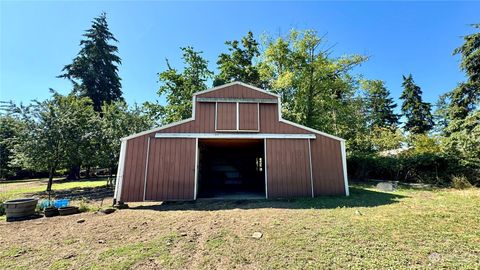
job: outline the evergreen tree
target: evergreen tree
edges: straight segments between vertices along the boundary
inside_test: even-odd
[[[478,107],[480,100],[480,32],[464,36],[464,44],[458,48],[454,50],[454,54],[461,54],[461,61],[460,68],[467,73],[468,78],[467,82],[462,83],[449,94],[450,101],[449,112],[449,116],[451,120],[456,120],[463,119]],[[474,28],[480,29],[480,24],[472,24]]]
[[[454,50],[453,54],[461,54],[462,59],[460,65],[461,69],[465,71],[469,77],[470,82],[480,83],[480,32],[469,35],[464,36],[464,44],[458,48]],[[472,28],[473,27],[477,29],[480,29],[480,24],[472,24]]]
[[[92,100],[95,111],[101,111],[101,107],[104,102],[108,103],[115,101],[122,100],[121,80],[118,74],[118,65],[122,64],[120,58],[117,54],[119,49],[114,45],[110,44],[110,41],[118,42],[109,30],[106,18],[106,14],[102,13],[101,15],[93,20],[91,28],[83,35],[86,38],[80,41],[80,51],[71,64],[65,66],[62,70],[64,73],[58,77],[66,78],[72,81],[74,87],[74,91],[82,96],[87,96]]]
[[[241,39],[241,41],[236,40],[232,41],[226,41],[225,43],[228,47],[230,54],[224,53],[220,54],[217,62],[218,68],[220,72],[214,79],[213,85],[216,86],[222,85],[234,81],[239,81],[259,87],[265,87],[260,78],[260,74],[258,68],[254,63],[254,58],[260,56],[259,45],[253,36],[253,32],[249,31],[246,36]]]
[[[420,87],[416,85],[413,79],[411,74],[407,77],[403,76],[403,80],[402,86],[404,89],[400,98],[403,100],[402,111],[407,120],[404,126],[405,129],[415,134],[423,134],[427,132],[433,128],[433,118],[431,112],[431,105],[428,103],[422,101],[422,92]]]
[[[370,80],[362,82],[363,87],[366,91],[366,107],[368,115],[369,123],[372,126],[395,129],[398,124],[398,115],[395,114],[393,110],[397,107],[397,105],[390,96],[390,92],[388,90],[385,86],[384,82],[380,80]]]

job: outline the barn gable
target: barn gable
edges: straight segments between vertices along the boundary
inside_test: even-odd
[[[279,96],[259,88],[245,84],[241,82],[233,82],[228,84],[196,93],[193,97],[193,110],[192,117],[187,119],[125,137],[121,140],[127,140],[146,135],[153,135],[156,133],[169,133],[173,132],[178,133],[209,133],[240,132],[251,133],[255,132],[262,133],[313,133],[317,135],[340,141],[344,141],[344,139],[313,129],[295,123],[282,118],[281,113],[281,102]]]

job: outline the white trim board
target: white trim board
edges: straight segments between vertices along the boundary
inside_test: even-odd
[[[198,102],[207,102],[211,103],[215,102],[228,103],[260,103],[277,104],[279,100],[275,99],[265,99],[245,98],[205,98],[197,97],[196,100]]]
[[[122,141],[121,144],[120,151],[118,168],[117,169],[116,182],[114,195],[114,199],[116,200],[120,199],[122,190],[123,180],[124,168],[126,155],[127,141]]]
[[[344,177],[344,181],[345,195],[348,196],[349,196],[349,188],[347,171],[346,156],[346,152],[345,141],[341,141],[341,147],[342,161],[343,173]]]
[[[123,141],[124,141],[138,137],[144,135],[158,131],[168,128],[185,123],[189,122],[194,120],[194,118],[190,118],[175,122],[174,122],[170,124],[144,131],[139,133],[133,134],[129,136],[120,139]]]
[[[313,175],[312,161],[311,148],[311,143],[309,139],[308,141],[308,145],[309,163],[310,173],[311,189],[311,193],[312,199],[314,196],[314,192]]]
[[[196,138],[195,145],[195,167],[194,184],[194,200],[198,199],[197,198],[198,190],[198,175],[199,157],[198,139],[199,138]]]
[[[219,86],[209,89],[198,92],[194,94],[194,97],[198,95],[199,95],[211,92],[234,85],[241,85],[248,88],[270,95],[277,98],[279,97],[279,95],[254,86],[253,85],[249,85],[245,83],[239,81],[235,81],[230,83]]]
[[[154,138],[186,138],[213,139],[217,138],[222,139],[314,139],[317,137],[313,134],[269,134],[265,133],[257,134],[237,134],[215,133],[156,133]]]
[[[267,141],[265,137],[264,142],[264,157],[263,164],[264,168],[265,186],[265,196],[267,200],[268,198],[268,180],[267,163]]]
[[[144,188],[143,201],[147,200],[146,199],[147,182],[148,170],[149,159],[150,143],[151,137],[148,137],[147,143],[147,147],[146,158],[145,165],[144,182]]]

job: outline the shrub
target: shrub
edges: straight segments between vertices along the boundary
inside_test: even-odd
[[[453,176],[452,179],[452,184],[451,184],[453,188],[460,189],[464,189],[471,188],[472,186],[472,185],[469,181],[465,176]]]
[[[350,177],[358,179],[370,179],[393,180],[405,182],[409,182],[426,183],[443,186],[448,185],[452,174],[459,170],[457,161],[453,159],[449,159],[436,153],[416,153],[388,157],[372,155],[358,156],[350,157],[348,161],[348,172]]]

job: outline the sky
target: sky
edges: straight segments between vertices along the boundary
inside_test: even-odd
[[[34,99],[42,100],[50,97],[49,87],[66,94],[73,88],[68,80],[57,78],[63,66],[70,63],[79,50],[79,42],[85,30],[90,27],[92,19],[105,10],[111,31],[119,41],[118,46],[122,64],[119,69],[124,96],[129,104],[158,100],[163,103],[164,99],[157,96],[158,83],[156,74],[166,69],[165,59],[168,58],[174,68],[183,69],[180,47],[190,45],[203,52],[211,70],[216,70],[216,62],[219,54],[226,51],[225,40],[241,39],[250,29],[258,38],[262,33],[273,36],[284,35],[291,29],[316,29],[320,35],[326,34],[328,44],[333,45],[334,57],[350,54],[361,54],[370,56],[370,60],[355,70],[355,74],[361,74],[367,79],[379,79],[384,81],[397,103],[401,92],[402,75],[412,74],[415,81],[423,89],[425,101],[435,103],[439,95],[452,89],[466,77],[459,67],[460,56],[452,56],[452,51],[462,44],[462,36],[474,32],[469,24],[480,23],[480,2],[222,2],[218,1],[202,2],[168,2],[158,1],[136,2],[50,1],[45,2],[1,1],[0,6],[0,100],[28,103]]]

